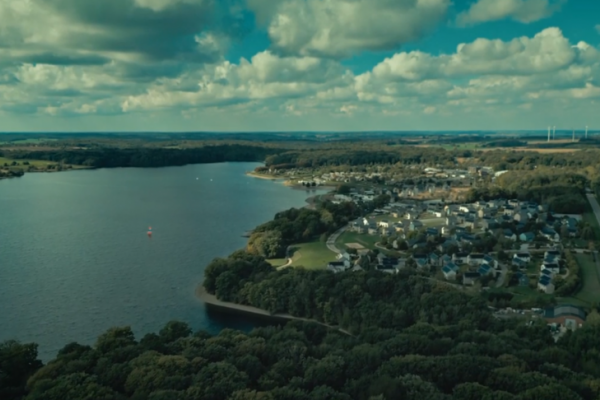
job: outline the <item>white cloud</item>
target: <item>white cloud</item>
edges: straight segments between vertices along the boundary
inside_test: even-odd
[[[456,77],[474,75],[504,74],[511,75],[527,75],[557,70],[568,66],[574,61],[578,54],[578,47],[573,47],[558,28],[548,28],[537,34],[532,38],[522,37],[506,42],[500,40],[478,39],[473,42],[458,44],[456,53],[447,55],[434,56],[418,51],[398,53],[375,66],[372,73],[377,77],[392,80],[419,81],[424,79]]]
[[[160,85],[151,86],[144,94],[126,97],[121,106],[124,111],[170,107],[184,104],[189,105],[201,105],[236,104],[241,102],[280,100],[313,96],[320,91],[332,90],[338,87],[348,86],[353,81],[353,75],[336,62],[309,57],[293,57],[281,58],[266,51],[254,55],[250,61],[242,59],[238,65],[225,62],[217,66],[207,68],[199,73],[194,73],[174,79],[163,79]],[[187,87],[191,86],[182,81],[197,81],[196,91],[178,90],[180,86]]]
[[[405,43],[418,39],[431,30],[446,16],[450,0],[285,0],[281,1],[265,0],[249,0],[250,7],[254,10],[259,21],[268,23],[268,32],[274,49],[282,53],[309,56],[343,58],[364,50],[386,50],[393,49]]]
[[[524,23],[528,23],[540,20],[548,17],[560,10],[566,0],[478,0],[466,11],[458,15],[457,20],[458,25],[463,26],[504,19],[509,18]]]

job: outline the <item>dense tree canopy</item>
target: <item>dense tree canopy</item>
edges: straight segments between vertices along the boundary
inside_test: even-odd
[[[463,311],[464,318],[442,324],[424,322],[430,310],[419,321],[398,331],[374,326],[357,336],[351,336],[310,322],[292,321],[286,325],[258,328],[249,333],[226,329],[214,337],[203,331],[192,334],[187,324],[172,321],[157,334],[149,333],[137,341],[129,327],[114,328],[101,335],[92,347],[69,343],[44,367],[36,358],[35,346],[11,342],[0,345],[0,392],[2,400],[125,400],[129,399],[168,400],[260,400],[299,399],[304,400],[449,399],[574,400],[596,400],[600,394],[599,325],[591,324],[566,336],[555,344],[543,322],[529,326],[512,321],[504,321],[477,328],[469,322],[476,318]],[[442,308],[446,298],[437,301]]]

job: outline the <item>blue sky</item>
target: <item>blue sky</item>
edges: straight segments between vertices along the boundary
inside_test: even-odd
[[[242,131],[371,130],[499,130],[544,129],[550,124],[560,129],[600,129],[600,0],[351,0],[103,0],[3,0],[0,9],[0,118],[2,131]]]

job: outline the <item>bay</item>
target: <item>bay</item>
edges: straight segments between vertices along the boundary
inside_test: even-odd
[[[38,343],[41,359],[48,361],[67,343],[74,341],[92,345],[99,334],[114,326],[131,326],[139,339],[145,333],[158,331],[169,320],[184,320],[195,330],[204,329],[214,333],[225,327],[248,330],[254,322],[245,318],[208,315],[204,306],[194,295],[195,288],[202,279],[204,267],[215,257],[223,257],[246,245],[243,233],[272,218],[276,212],[305,205],[307,197],[325,192],[290,189],[280,183],[249,177],[244,173],[261,164],[253,163],[220,163],[149,169],[128,168],[73,171],[56,173],[30,173],[18,179],[0,180],[0,341],[10,339]],[[150,225],[153,232],[151,239],[145,234]]]

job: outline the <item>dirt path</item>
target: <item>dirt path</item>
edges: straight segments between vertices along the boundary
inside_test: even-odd
[[[251,306],[238,304],[236,303],[221,301],[215,295],[208,293],[202,284],[196,288],[196,296],[205,303],[211,305],[253,314],[293,320],[299,320],[307,322],[312,322],[333,329],[335,329],[349,336],[354,336],[347,330],[321,322],[315,320],[293,316],[289,314],[272,314],[265,310]]]

